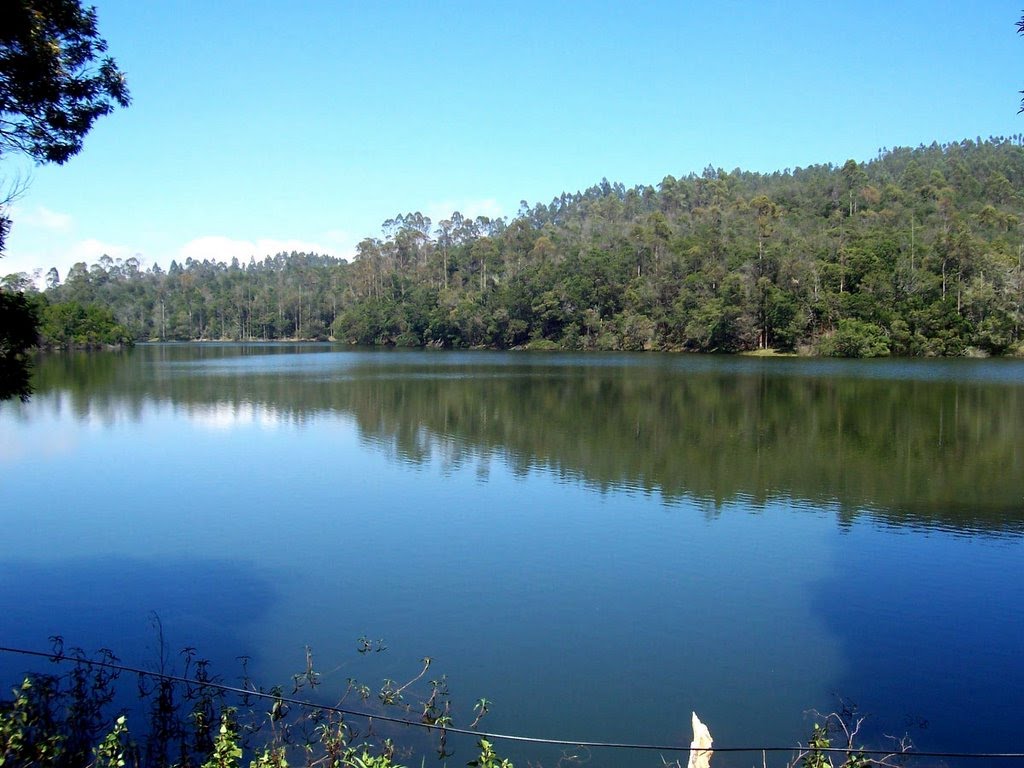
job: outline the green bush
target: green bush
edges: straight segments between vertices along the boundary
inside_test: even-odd
[[[835,332],[820,339],[818,351],[822,356],[856,358],[866,358],[887,356],[890,354],[889,339],[885,331],[875,324],[850,318],[839,321]]]
[[[82,305],[74,301],[62,303],[50,304],[44,308],[41,327],[43,345],[62,347],[89,347],[131,345],[133,342],[126,328],[117,322],[112,311],[105,307],[94,304]]]

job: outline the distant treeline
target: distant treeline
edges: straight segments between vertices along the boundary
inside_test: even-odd
[[[295,252],[242,263],[192,260],[144,270],[136,259],[77,263],[63,279],[51,269],[40,304],[103,305],[130,338],[172,340],[225,339],[326,339],[380,345],[511,348],[525,346],[573,349],[739,351],[771,348],[842,356],[1003,354],[1021,352],[1024,311],[1024,150],[1021,136],[880,151],[872,162],[818,165],[766,174],[708,168],[680,179],[667,176],[658,185],[629,188],[608,182],[534,206],[524,203],[515,219],[467,218],[458,213],[437,224],[416,212],[385,221],[381,238],[363,239],[352,262],[321,255]]]

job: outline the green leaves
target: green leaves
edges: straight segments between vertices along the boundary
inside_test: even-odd
[[[863,358],[880,357],[889,355],[889,340],[886,333],[877,325],[850,318],[840,320],[835,332],[822,338],[818,347],[819,354],[831,357],[858,357]]]
[[[40,680],[38,684],[27,677],[14,692],[14,701],[0,711],[0,765],[4,768],[49,764],[56,761],[65,751],[66,736],[60,729],[50,710],[50,701],[52,689],[47,680]]]
[[[32,305],[24,293],[15,293],[0,289],[0,401],[16,397],[25,400],[31,392],[28,352],[38,341],[38,319],[36,307]]]
[[[111,730],[99,745],[93,751],[94,759],[91,768],[124,768],[127,763],[126,757],[128,732],[126,716],[122,715],[116,719]]]
[[[41,329],[43,345],[62,347],[91,347],[129,345],[133,343],[126,328],[117,322],[111,309],[95,304],[82,305],[74,301],[50,304],[44,308]]]
[[[493,748],[492,744],[486,739],[481,739],[478,743],[478,747],[480,751],[478,758],[466,764],[471,768],[514,768],[513,763],[508,760],[497,755]]]
[[[243,753],[238,741],[237,727],[235,723],[233,709],[226,709],[221,715],[219,731],[215,739],[212,752],[208,760],[204,762],[202,768],[237,768]]]
[[[99,36],[95,9],[82,7],[78,0],[21,0],[5,4],[3,25],[0,31],[0,113],[4,113],[4,129],[0,135],[0,157],[11,151],[21,152],[40,162],[63,163],[81,150],[84,137],[96,119],[111,112],[117,106],[127,107],[131,101],[124,77],[111,57],[101,55],[108,49],[105,40]]]

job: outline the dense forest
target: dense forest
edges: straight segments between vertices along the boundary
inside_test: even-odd
[[[513,220],[453,216],[436,223],[418,213],[400,215],[383,223],[382,237],[363,239],[352,262],[310,253],[279,254],[246,263],[192,260],[143,270],[137,259],[77,263],[63,279],[53,268],[36,299],[45,323],[69,339],[66,304],[73,302],[82,316],[98,305],[113,313],[114,332],[135,340],[270,339],[333,339],[350,343],[405,346],[724,351],[768,349],[846,356],[1004,354],[1021,352],[1024,311],[1024,136],[881,150],[871,162],[818,165],[766,174],[712,168],[678,179],[668,175],[656,186],[625,187],[605,180],[585,191],[558,196],[548,204],[523,204]],[[31,288],[25,275],[6,277],[8,288]]]

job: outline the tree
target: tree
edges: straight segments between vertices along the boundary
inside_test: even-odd
[[[130,99],[124,77],[111,57],[104,55],[108,44],[98,35],[95,8],[83,8],[79,0],[5,0],[0,15],[0,161],[11,152],[27,155],[38,162],[62,164],[81,150],[84,138],[97,118],[112,111],[116,105],[127,107]],[[5,325],[20,329],[16,343],[5,342],[0,364],[0,378],[27,382],[27,363],[23,353],[34,342],[38,321],[23,298],[4,299]],[[11,222],[0,205],[0,255]]]
[[[35,308],[27,299],[23,293],[12,293],[0,289],[0,401],[16,397],[26,401],[31,391],[29,384],[29,370],[26,351],[37,343],[38,320]]]
[[[127,108],[130,98],[124,77],[111,57],[103,56],[108,46],[98,33],[95,8],[83,8],[78,0],[8,0],[5,4],[4,21],[0,28],[0,157],[12,150],[26,154],[38,161],[62,164],[81,150],[83,140],[97,118],[111,112],[116,104]]]
[[[845,318],[840,320],[836,329],[832,334],[821,339],[818,346],[819,355],[832,357],[878,357],[890,355],[888,340],[883,330],[876,325],[853,318]]]
[[[897,355],[1024,354],[1024,248],[1020,247],[1024,197],[1015,193],[1024,179],[1024,153],[1020,136],[882,151],[878,159],[768,174],[714,171],[664,182],[665,191],[607,183],[556,198],[550,205],[524,205],[524,219],[468,219],[456,211],[434,231],[423,214],[404,214],[384,223],[383,237],[363,240],[352,263],[315,254],[283,253],[244,263],[191,259],[144,271],[135,259],[100,258],[47,277],[49,304],[99,304],[111,309],[133,339],[318,338],[332,330],[339,340],[369,344],[512,347],[550,345],[570,349],[643,349],[737,352],[763,348],[842,355]],[[22,273],[3,280],[15,292],[31,284]]]
[[[1016,23],[1018,34],[1024,35],[1024,15],[1022,15],[1021,19]],[[1021,106],[1017,114],[1024,112],[1024,97],[1021,101]],[[1020,93],[1024,94],[1024,91],[1020,91]]]
[[[0,159],[12,152],[26,155],[41,163],[64,163],[81,150],[84,138],[97,118],[111,112],[116,105],[128,106],[130,98],[126,83],[113,58],[104,55],[108,43],[98,35],[95,8],[82,8],[79,0],[9,0],[4,4],[3,22],[0,26]],[[0,253],[10,220],[0,212]]]

